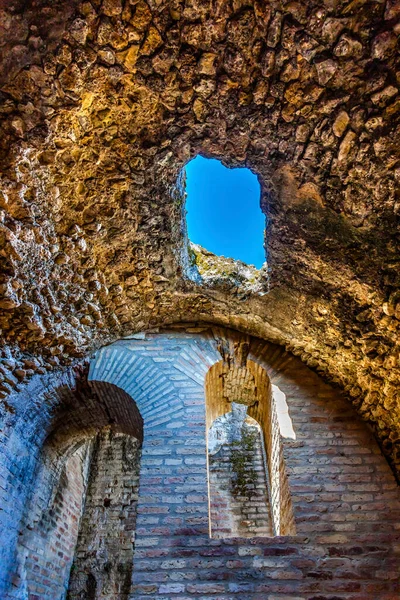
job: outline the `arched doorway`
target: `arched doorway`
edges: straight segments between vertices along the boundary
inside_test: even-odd
[[[66,396],[54,415],[37,464],[34,493],[27,506],[19,549],[17,578],[20,588],[28,597],[51,598],[55,600],[107,597],[117,600],[127,600],[131,587],[140,459],[143,434],[143,421],[136,405],[131,397],[115,385],[104,383],[96,389],[93,385]]]

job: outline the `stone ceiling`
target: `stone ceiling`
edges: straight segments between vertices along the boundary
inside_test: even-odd
[[[399,194],[400,165],[399,146],[400,72],[397,43],[400,26],[400,5],[397,1],[335,0],[294,2],[235,0],[94,0],[85,2],[53,0],[0,0],[0,153],[2,180],[0,199],[0,324],[3,334],[0,394],[4,399],[31,378],[80,360],[102,344],[137,331],[180,321],[206,321],[228,326],[282,344],[331,381],[344,388],[363,417],[372,425],[393,465],[399,462],[399,351],[400,309]],[[187,242],[183,217],[184,193],[178,177],[184,164],[198,153],[219,158],[228,166],[246,165],[258,175],[262,189],[262,206],[267,218],[266,244],[268,263],[254,287],[242,282],[238,267],[206,255],[202,281],[187,278]]]

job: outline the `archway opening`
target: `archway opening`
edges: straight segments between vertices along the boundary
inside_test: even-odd
[[[207,451],[208,460],[210,537],[248,537],[282,535],[292,535],[296,532],[293,511],[282,446],[282,437],[295,437],[283,393],[272,384],[265,369],[250,359],[242,360],[238,354],[234,360],[222,361],[214,364],[208,371],[205,383],[206,401]],[[225,509],[224,520],[227,526],[221,527],[217,517]]]
[[[261,268],[265,261],[264,239],[265,225],[265,217],[260,208],[260,185],[255,174],[249,168],[227,168],[217,159],[208,159],[199,155],[186,165],[186,203],[188,236],[192,244],[197,245],[216,255],[240,261],[257,269]]]
[[[84,597],[93,600],[107,594],[118,600],[128,600],[131,586],[141,451],[143,435],[143,420],[133,399],[123,390],[112,384],[95,381],[77,390],[75,394],[67,394],[54,416],[36,468],[35,485],[23,522],[16,579],[20,588],[25,588],[29,596],[39,589],[44,597],[76,599]]]
[[[255,420],[247,415],[247,405],[232,402],[231,411],[216,419],[208,431],[208,468],[210,499],[210,532],[212,538],[272,536],[273,532],[269,495],[268,469],[261,427]]]

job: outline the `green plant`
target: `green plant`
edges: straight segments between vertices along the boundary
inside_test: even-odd
[[[254,494],[254,486],[257,480],[257,474],[252,464],[252,457],[254,453],[257,433],[249,430],[243,425],[242,430],[241,440],[232,442],[231,445],[231,460],[234,476],[232,480],[232,491],[235,496],[246,496],[250,499]]]
[[[196,253],[192,247],[190,243],[188,243],[188,255],[190,268],[196,266],[197,262],[197,257]]]

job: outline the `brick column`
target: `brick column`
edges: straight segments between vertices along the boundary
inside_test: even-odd
[[[134,562],[134,593],[147,595],[169,594],[184,589],[182,584],[187,566],[186,557],[195,552],[188,549],[188,545],[195,543],[198,535],[208,538],[208,497],[205,430],[204,398],[202,389],[196,384],[183,389],[179,395],[180,406],[173,420],[165,426],[145,427],[141,469]],[[171,580],[171,569],[174,575]],[[175,413],[177,407],[171,409]]]
[[[94,387],[96,379],[113,383],[128,392],[136,402],[144,421],[144,437],[142,449],[135,543],[132,598],[165,597],[185,591],[185,580],[194,578],[193,568],[193,557],[197,556],[201,547],[206,547],[209,542],[208,496],[204,383],[205,373],[219,355],[209,344],[208,355],[201,346],[205,341],[189,336],[175,335],[161,339],[120,343],[102,351],[91,371]]]

